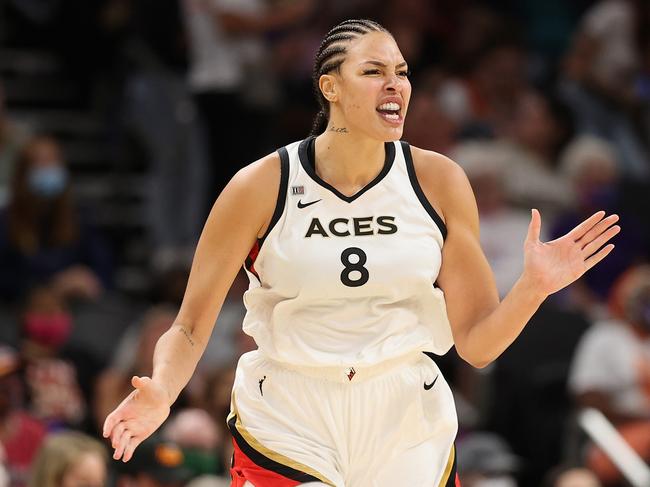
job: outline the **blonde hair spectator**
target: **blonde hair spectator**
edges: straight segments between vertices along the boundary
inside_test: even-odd
[[[45,441],[38,453],[33,466],[28,487],[106,487],[106,473],[107,452],[100,442],[84,434],[77,432],[65,432],[51,435]]]

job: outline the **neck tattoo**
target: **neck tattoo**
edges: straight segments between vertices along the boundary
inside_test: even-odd
[[[329,131],[337,133],[348,133],[348,129],[344,127],[331,127],[329,130]]]

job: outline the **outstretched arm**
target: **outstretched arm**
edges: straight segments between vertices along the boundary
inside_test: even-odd
[[[275,153],[241,170],[226,187],[215,203],[207,220],[197,247],[183,302],[174,324],[158,340],[155,351],[152,377],[134,377],[131,382],[135,389],[106,419],[103,431],[104,437],[110,437],[115,450],[113,458],[128,461],[139,444],[156,430],[168,416],[169,409],[189,380],[206,346],[217,316],[230,286],[257,237],[263,234],[274,210],[280,181],[279,157]]]
[[[476,367],[483,367],[493,361],[515,340],[546,297],[572,283],[608,255],[615,246],[606,243],[621,230],[616,224],[618,215],[605,216],[605,212],[598,212],[562,237],[549,242],[540,242],[541,216],[537,210],[532,210],[530,225],[524,246],[524,269],[520,277],[506,297],[500,303],[492,272],[479,244],[479,220],[475,199],[469,183],[462,169],[451,161],[438,155],[431,154],[432,161],[437,167],[438,180],[433,191],[430,186],[429,193],[438,195],[448,231],[448,235],[443,248],[442,267],[437,281],[445,293],[446,305],[457,351],[462,358]]]

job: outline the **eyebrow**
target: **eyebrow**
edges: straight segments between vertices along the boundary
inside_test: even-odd
[[[360,65],[367,64],[375,65],[380,67],[384,67],[388,66],[384,63],[380,61],[372,60],[368,60],[361,63],[360,64]],[[394,67],[399,68],[407,66],[407,65],[406,61],[402,62]]]

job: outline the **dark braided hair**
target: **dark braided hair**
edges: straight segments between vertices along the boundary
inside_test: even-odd
[[[345,58],[346,51],[346,44],[352,40],[360,37],[371,32],[382,32],[389,33],[383,26],[373,20],[362,19],[358,20],[346,20],[337,25],[328,32],[318,49],[315,59],[313,73],[313,87],[320,109],[314,120],[310,135],[318,135],[324,131],[329,120],[330,110],[329,102],[322,93],[319,86],[319,80],[321,76],[332,71],[338,71]]]

